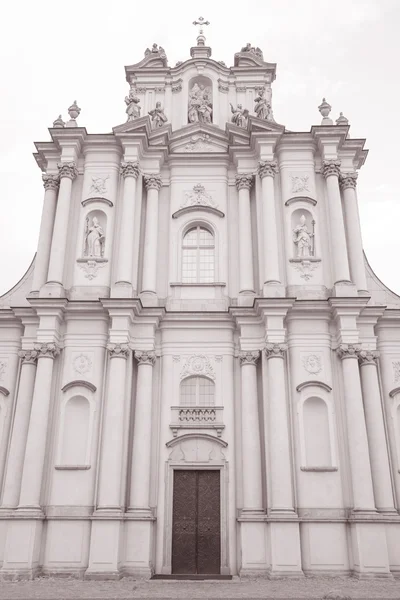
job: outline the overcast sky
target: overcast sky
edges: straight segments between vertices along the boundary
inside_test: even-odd
[[[317,109],[324,95],[333,107],[331,116],[336,120],[341,110],[351,123],[350,137],[367,138],[368,158],[359,175],[358,191],[364,247],[371,265],[380,279],[400,295],[399,242],[400,214],[398,137],[400,117],[400,0],[337,0],[331,3],[318,0],[253,0],[249,2],[203,1],[197,4],[178,0],[137,2],[122,0],[82,0],[72,3],[49,0],[25,1],[4,3],[0,26],[0,75],[1,79],[0,112],[1,127],[0,144],[1,162],[0,295],[16,283],[27,269],[36,250],[44,194],[40,171],[33,158],[33,141],[49,141],[48,128],[61,112],[66,120],[68,106],[76,99],[82,110],[78,123],[92,133],[103,133],[124,122],[126,117],[124,99],[128,89],[123,66],[138,62],[143,58],[145,48],[156,42],[164,47],[171,66],[190,57],[189,48],[195,44],[197,30],[191,23],[201,15],[212,23],[207,29],[207,42],[212,48],[212,57],[232,66],[235,52],[248,42],[263,49],[265,61],[277,62],[277,78],[273,86],[273,107],[275,120],[293,131],[307,131],[322,120]]]

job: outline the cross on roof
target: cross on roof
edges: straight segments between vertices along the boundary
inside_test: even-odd
[[[205,21],[203,17],[199,17],[199,19],[193,22],[193,26],[194,24],[195,26],[199,25],[199,34],[202,35],[203,33],[203,26],[211,25],[209,21]]]

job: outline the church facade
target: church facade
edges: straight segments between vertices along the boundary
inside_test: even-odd
[[[373,274],[363,254],[356,193],[357,173],[366,160],[365,140],[350,138],[348,120],[342,115],[333,123],[327,101],[321,103],[322,123],[305,132],[290,132],[272,116],[272,89],[277,65],[265,61],[261,50],[248,44],[235,54],[232,68],[213,59],[202,29],[188,60],[169,67],[164,49],[154,44],[141,62],[127,67],[126,122],[105,134],[90,134],[78,123],[80,110],[75,101],[65,124],[60,116],[49,131],[51,140],[37,144],[35,158],[43,174],[44,201],[37,256],[23,279],[0,299],[0,578],[29,578],[44,574],[106,579],[129,575],[260,575],[280,577],[323,573],[391,577],[400,573],[400,299]]]

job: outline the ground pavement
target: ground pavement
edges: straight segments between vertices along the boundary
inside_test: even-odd
[[[130,578],[125,578],[119,581],[81,581],[70,578],[39,578],[29,582],[0,582],[0,600],[29,600],[33,599],[48,600],[120,600],[176,598],[191,599],[235,599],[239,598],[256,599],[260,598],[271,599],[321,599],[325,596],[332,598],[338,597],[369,600],[380,599],[400,599],[400,579],[382,579],[358,580],[354,578],[338,577],[309,577],[301,579],[269,580],[264,579],[242,580],[235,578],[230,582],[222,581],[205,582],[201,581],[188,582],[156,581],[141,581]]]

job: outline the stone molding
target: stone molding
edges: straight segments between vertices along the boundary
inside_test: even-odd
[[[113,358],[122,358],[126,359],[129,357],[130,353],[130,349],[128,345],[126,344],[115,344],[109,343],[111,344],[107,344],[107,349],[109,352],[110,359]]]
[[[350,188],[355,189],[357,185],[357,183],[358,173],[354,172],[350,173],[341,173],[339,179],[340,186],[342,190],[344,190]]]
[[[156,361],[156,356],[154,351],[134,351],[134,356],[137,361],[139,366],[144,365],[154,366]]]
[[[340,169],[341,161],[339,160],[327,160],[323,161],[322,171],[325,178],[326,179],[330,176],[334,176],[339,177],[340,173]]]
[[[124,178],[129,177],[133,177],[137,179],[140,173],[139,162],[127,161],[129,162],[122,162],[120,166],[120,173]]]
[[[37,359],[44,357],[54,359],[60,354],[60,347],[55,343],[52,342],[48,343],[34,343],[34,349],[37,353]]]
[[[348,358],[354,358],[358,359],[359,353],[361,350],[361,346],[359,345],[347,344],[341,344],[336,350],[336,351],[338,355],[342,360]]]
[[[160,175],[158,174],[150,174],[148,175],[144,175],[144,182],[147,190],[154,189],[155,189],[159,191],[162,185],[162,180]]]
[[[288,348],[287,344],[275,344],[269,343],[271,344],[267,344],[265,348],[265,352],[267,359],[274,358],[281,358],[283,359]]]
[[[43,184],[45,191],[50,190],[54,190],[56,191],[59,187],[59,176],[57,175],[51,175],[43,174],[42,177]]]
[[[312,387],[316,386],[320,387],[325,390],[325,391],[330,392],[332,391],[332,387],[325,383],[321,381],[315,380],[311,380],[300,383],[296,388],[296,391],[300,392],[308,387]]]
[[[0,386],[0,393],[4,395],[5,397],[9,396],[10,393],[8,389],[3,386]]]
[[[85,380],[75,380],[71,381],[66,384],[61,388],[63,392],[65,392],[74,387],[80,386],[88,389],[93,392],[95,392],[97,388],[94,384]]]
[[[72,161],[73,162],[68,162],[58,163],[59,175],[60,179],[65,177],[70,179],[73,180],[78,176],[78,171],[76,165],[76,163]]]
[[[36,364],[38,358],[38,354],[39,354],[37,350],[32,349],[30,350],[21,350],[18,352],[18,356],[23,360],[21,360],[22,364]]]
[[[262,179],[267,176],[274,178],[275,176],[278,172],[278,166],[276,161],[259,161],[258,166],[257,172],[261,179]]]
[[[254,351],[243,351],[239,353],[239,356],[240,364],[242,367],[246,365],[250,365],[255,366],[260,356],[260,352],[261,351],[258,350]]]
[[[254,178],[253,174],[249,173],[251,174],[240,174],[236,175],[235,180],[236,186],[238,190],[242,189],[246,189],[250,190],[252,186]]]
[[[358,357],[359,363],[361,367],[367,365],[376,365],[377,363],[377,359],[379,356],[379,352],[375,350],[360,350],[358,354]]]

